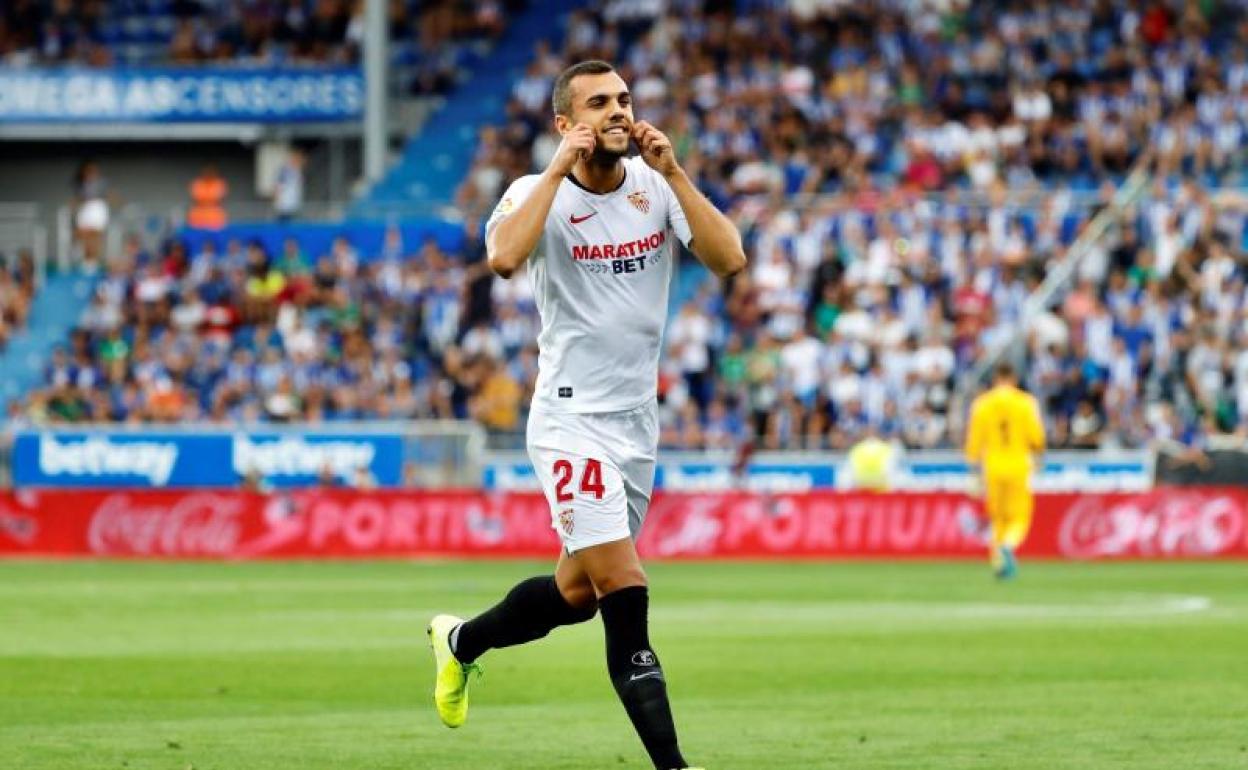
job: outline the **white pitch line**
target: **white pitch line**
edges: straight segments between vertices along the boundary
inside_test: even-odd
[[[712,621],[821,622],[841,619],[938,620],[953,618],[994,619],[1141,617],[1191,614],[1210,610],[1214,603],[1209,597],[1194,595],[1148,595],[1134,594],[1119,596],[1102,594],[1101,600],[1085,604],[1055,604],[947,602],[848,601],[777,603],[752,603],[723,601],[659,605],[651,608],[651,614],[659,619],[685,621],[695,620]],[[411,607],[380,609],[332,608],[296,608],[262,609],[255,613],[267,620],[297,622],[364,621],[404,623],[425,621],[436,609]]]
[[[712,620],[722,617],[731,617],[739,621],[780,622],[820,622],[840,619],[922,621],[956,619],[1069,619],[1125,618],[1176,615],[1204,612],[1212,608],[1213,601],[1206,596],[1161,595],[1146,597],[1133,595],[1129,599],[1085,604],[1033,604],[924,602],[864,601],[751,605],[729,602],[715,602],[652,608],[652,614],[662,619],[681,620]]]

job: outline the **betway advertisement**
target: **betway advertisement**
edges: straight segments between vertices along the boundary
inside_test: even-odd
[[[18,433],[13,446],[13,481],[17,487],[108,488],[233,488],[245,477],[255,473],[274,488],[315,484],[322,475],[329,473],[340,483],[353,483],[363,470],[377,486],[397,486],[402,479],[403,439],[399,434],[281,433],[245,433],[241,432],[171,433],[84,431],[47,431]]]
[[[292,492],[266,495],[229,491],[74,491],[26,489],[0,496],[0,555],[192,559],[368,558],[397,557],[553,558],[559,548],[548,505],[540,495],[525,493],[379,491],[364,493],[337,490]],[[656,493],[639,546],[644,557],[667,559],[798,558],[982,558],[985,545],[972,524],[981,511],[977,500],[947,493],[872,494],[819,491],[775,496],[746,493]],[[1145,493],[1039,494],[1033,530],[1021,553],[1025,557],[1084,559],[1205,559],[1248,558],[1248,491],[1240,488],[1160,488]]]

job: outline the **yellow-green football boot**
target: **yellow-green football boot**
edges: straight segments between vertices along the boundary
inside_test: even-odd
[[[434,702],[441,721],[449,728],[456,728],[465,723],[468,709],[468,697],[467,690],[469,675],[473,673],[480,675],[480,668],[475,664],[462,664],[452,652],[449,638],[452,631],[463,622],[461,618],[449,615],[438,615],[431,620],[427,630],[435,661],[435,679]]]

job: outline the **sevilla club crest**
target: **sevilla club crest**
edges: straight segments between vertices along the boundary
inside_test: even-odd
[[[574,528],[573,509],[565,509],[559,512],[559,522],[562,529],[566,535],[572,535]]]
[[[645,191],[639,190],[631,193],[627,197],[628,201],[639,211],[644,214],[648,214],[650,210],[650,203]]]

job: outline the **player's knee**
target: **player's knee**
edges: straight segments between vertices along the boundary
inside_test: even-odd
[[[569,608],[568,618],[573,622],[584,622],[593,618],[597,611],[597,598],[592,584],[587,583],[583,585],[567,586],[559,586],[560,593]]]
[[[611,572],[610,574],[596,579],[595,585],[600,596],[604,596],[626,588],[647,586],[647,579],[643,569],[638,565]]]
[[[587,622],[593,619],[597,615],[598,607],[596,600],[584,606],[571,606],[571,610],[569,613],[570,624],[575,624]]]

